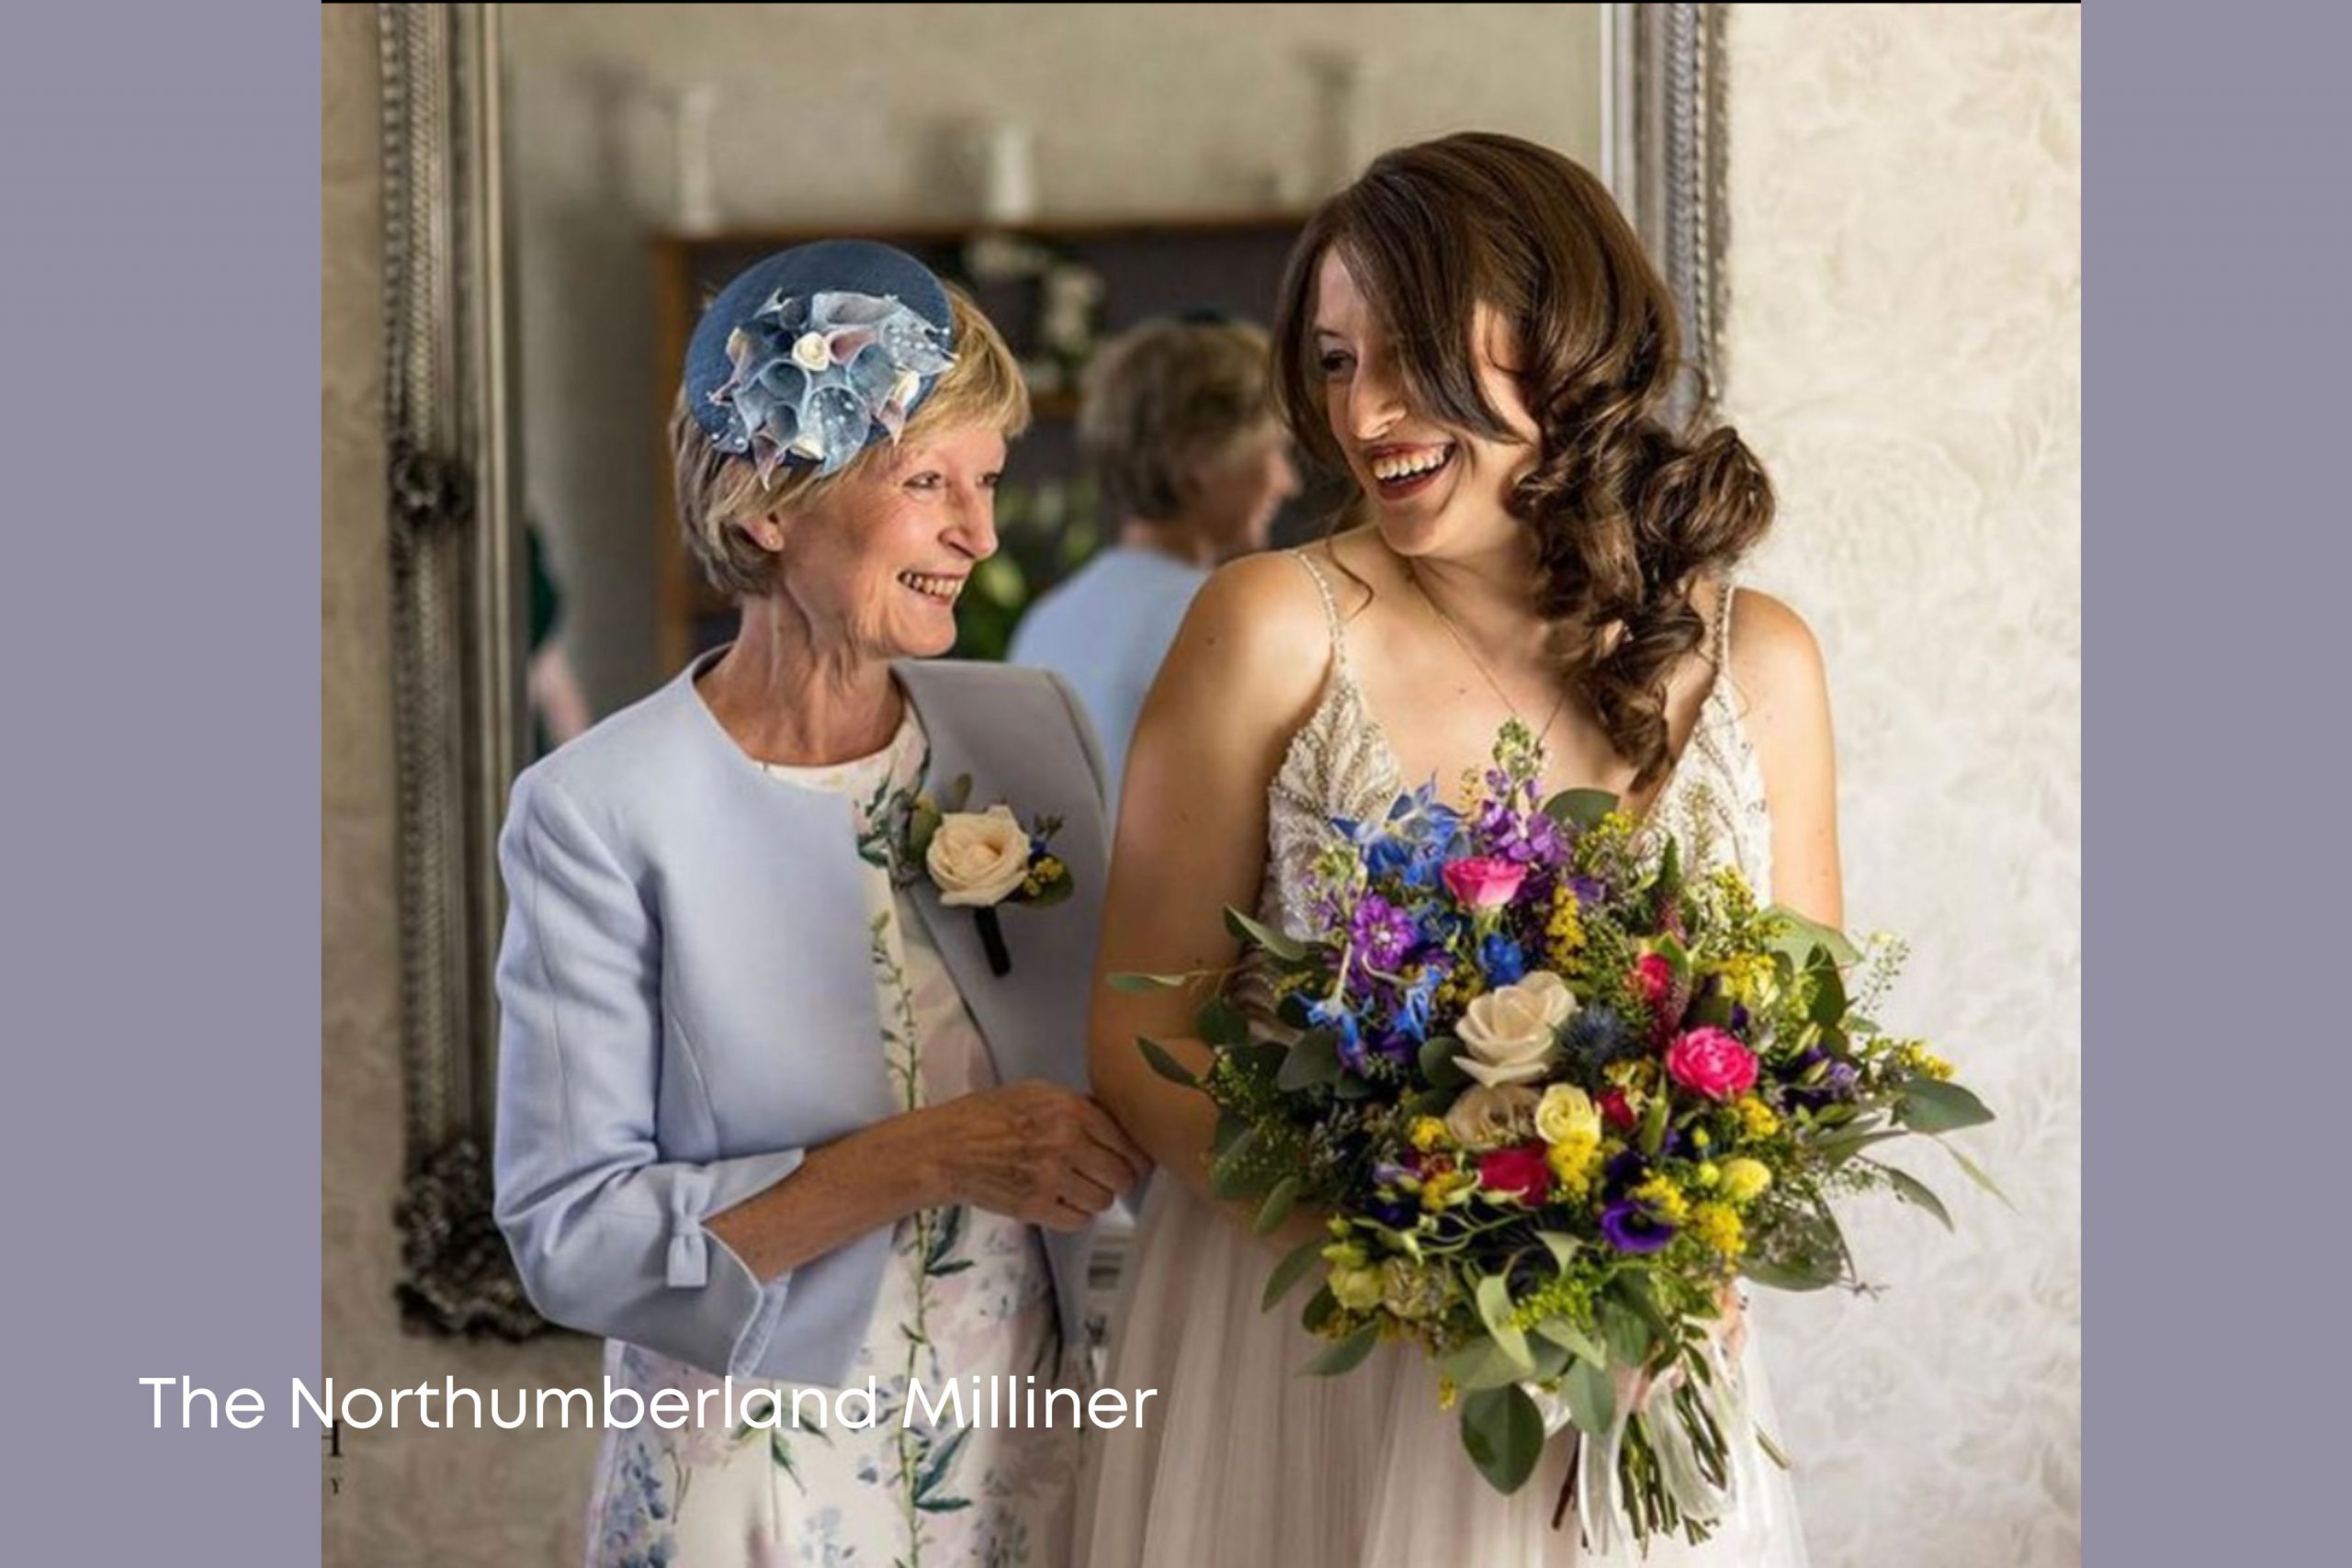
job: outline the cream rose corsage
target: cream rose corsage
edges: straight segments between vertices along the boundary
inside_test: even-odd
[[[1001,803],[977,813],[961,809],[970,791],[969,776],[958,779],[951,795],[953,808],[944,809],[927,795],[916,797],[910,825],[910,846],[940,894],[943,906],[972,908],[991,972],[1000,977],[1010,973],[1011,962],[997,908],[1006,904],[1045,908],[1064,900],[1074,889],[1068,865],[1051,853],[1047,845],[1061,825],[1057,818],[1037,818],[1034,830],[1024,830],[1012,807]]]

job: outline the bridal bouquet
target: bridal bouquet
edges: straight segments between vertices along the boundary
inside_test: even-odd
[[[1160,1075],[1209,1094],[1218,1109],[1212,1181],[1219,1197],[1258,1201],[1258,1230],[1272,1234],[1299,1203],[1328,1213],[1328,1234],[1284,1257],[1264,1292],[1269,1311],[1321,1265],[1304,1323],[1330,1344],[1308,1370],[1340,1375],[1385,1339],[1411,1340],[1437,1361],[1471,1461],[1501,1492],[1524,1484],[1546,1441],[1566,1427],[1578,1446],[1560,1506],[1576,1499],[1588,1544],[1606,1551],[1622,1527],[1643,1543],[1664,1530],[1702,1541],[1724,1517],[1756,1451],[1786,1462],[1747,1416],[1722,1321],[1739,1279],[1800,1291],[1856,1280],[1832,1201],[1877,1187],[1951,1223],[1926,1185],[1880,1158],[1889,1142],[1988,1122],[1990,1113],[1920,1042],[1891,1037],[1868,1017],[1904,956],[1890,940],[1863,954],[1836,931],[1758,901],[1735,871],[1690,874],[1707,848],[1637,828],[1607,795],[1578,791],[1539,803],[1540,754],[1523,726],[1507,726],[1472,808],[1449,809],[1429,786],[1397,799],[1384,821],[1342,821],[1316,867],[1304,941],[1228,910],[1273,1003],[1261,1025],[1220,996],[1200,1013],[1213,1064],[1199,1078],[1150,1040],[1140,1046]],[[1200,976],[1119,976],[1126,988],[1186,986]]]

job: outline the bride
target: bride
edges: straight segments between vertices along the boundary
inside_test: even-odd
[[[1670,297],[1601,185],[1568,158],[1510,137],[1474,133],[1390,152],[1312,217],[1294,254],[1274,331],[1277,381],[1295,435],[1358,486],[1364,525],[1303,550],[1250,558],[1219,571],[1200,594],[1142,715],[1128,765],[1102,957],[1103,972],[1225,970],[1238,958],[1221,915],[1228,904],[1299,929],[1295,901],[1329,818],[1382,814],[1396,792],[1431,779],[1458,805],[1503,723],[1516,716],[1544,739],[1545,791],[1598,786],[1713,863],[1736,865],[1758,891],[1830,925],[1841,919],[1829,717],[1821,659],[1804,622],[1775,599],[1733,590],[1730,570],[1769,526],[1772,493],[1754,457],[1729,429],[1678,434],[1660,423],[1678,349]],[[1259,1310],[1270,1266],[1318,1225],[1310,1216],[1263,1240],[1249,1234],[1250,1212],[1206,1197],[1209,1104],[1151,1073],[1134,1042],[1146,1034],[1198,1068],[1189,993],[1128,994],[1098,985],[1091,1031],[1095,1090],[1158,1163],[1112,1344],[1111,1385],[1159,1388],[1163,1413],[1143,1429],[1103,1436],[1091,1460],[1077,1556],[1097,1568],[1373,1568],[1590,1563],[1573,1517],[1553,1528],[1568,1455],[1557,1442],[1521,1491],[1504,1497],[1477,1478],[1419,1351],[1390,1344],[1346,1377],[1300,1376],[1317,1348],[1288,1306]],[[1705,1546],[1655,1540],[1647,1563],[1781,1568],[1805,1560],[1786,1475],[1750,1451],[1733,1515]],[[1725,1330],[1759,1418],[1771,1420],[1760,1367],[1736,1308]]]

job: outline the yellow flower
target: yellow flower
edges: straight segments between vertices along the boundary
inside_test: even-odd
[[[1759,1161],[1743,1156],[1725,1161],[1722,1168],[1723,1189],[1726,1198],[1735,1204],[1743,1204],[1750,1201],[1771,1186],[1772,1176],[1769,1168]]]
[[[1583,947],[1586,938],[1581,923],[1579,903],[1572,886],[1564,882],[1555,891],[1546,928],[1546,953],[1555,968],[1565,972],[1572,969],[1574,957]]]
[[[1645,1058],[1623,1060],[1610,1064],[1603,1073],[1611,1084],[1630,1093],[1646,1093],[1655,1085],[1657,1066],[1655,1061]]]
[[[1712,1189],[1721,1182],[1723,1174],[1721,1168],[1712,1162],[1704,1162],[1698,1167],[1694,1176],[1698,1186],[1703,1189]]]
[[[1477,1179],[1475,1172],[1454,1169],[1425,1179],[1419,1197],[1424,1211],[1434,1213],[1447,1206],[1453,1198],[1475,1188]]]
[[[1893,1063],[1898,1069],[1937,1080],[1948,1080],[1952,1075],[1953,1070],[1950,1063],[1929,1052],[1922,1041],[1905,1041],[1893,1052]]]
[[[1770,955],[1758,953],[1744,953],[1724,959],[1713,967],[1721,978],[1723,994],[1735,1002],[1752,1008],[1768,1005],[1775,979],[1775,970]]]
[[[1653,1175],[1633,1190],[1632,1196],[1646,1205],[1662,1220],[1670,1224],[1680,1225],[1689,1218],[1690,1211],[1688,1201],[1679,1187],[1663,1173]]]
[[[1033,874],[1044,883],[1050,884],[1059,880],[1065,874],[1066,866],[1056,857],[1049,854],[1041,857],[1032,868]]]
[[[1447,1134],[1444,1122],[1441,1119],[1427,1116],[1414,1118],[1410,1124],[1408,1135],[1412,1147],[1422,1153],[1431,1152],[1444,1142]]]
[[[1745,1229],[1737,1214],[1727,1205],[1716,1201],[1699,1204],[1690,1217],[1691,1230],[1705,1246],[1725,1258],[1738,1258],[1745,1250]]]
[[[1329,1283],[1334,1297],[1341,1307],[1357,1312],[1367,1312],[1380,1305],[1383,1296],[1382,1272],[1374,1268],[1336,1265],[1329,1269]]]
[[[1600,1143],[1597,1136],[1573,1134],[1551,1145],[1547,1151],[1547,1162],[1562,1187],[1570,1196],[1581,1198],[1589,1193],[1593,1179],[1601,1166]]]
[[[1588,1138],[1597,1145],[1601,1129],[1600,1114],[1585,1090],[1571,1085],[1555,1084],[1544,1090],[1533,1114],[1536,1132],[1548,1144],[1559,1144],[1574,1137]]]
[[[1780,1129],[1780,1120],[1770,1107],[1754,1096],[1747,1096],[1736,1102],[1735,1108],[1740,1119],[1743,1135],[1749,1140],[1764,1140],[1776,1135]]]

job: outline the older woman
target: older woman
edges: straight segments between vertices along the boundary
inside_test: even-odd
[[[496,1210],[532,1300],[551,1320],[605,1336],[613,1384],[692,1411],[680,1430],[647,1422],[606,1433],[590,1528],[591,1563],[1063,1562],[1077,1457],[1073,1428],[960,1427],[933,1414],[952,1381],[1032,1377],[1040,1391],[1086,1377],[1080,1305],[1091,1221],[1135,1179],[1142,1157],[1082,1090],[1085,1000],[1106,863],[1102,769],[1085,722],[1057,679],[1008,669],[907,662],[950,648],[958,591],[996,546],[991,505],[1008,440],[1028,418],[1018,368],[988,321],[911,258],[880,244],[833,241],[768,257],[718,296],[695,333],[673,429],[682,525],[702,569],[742,602],[740,638],[521,775],[500,848],[513,910],[497,976],[503,1006]]]
[[[1079,434],[1082,453],[1117,524],[1114,542],[1040,600],[1023,619],[1010,650],[1011,660],[1055,671],[1067,678],[1090,714],[1108,760],[1114,804],[1136,715],[1195,593],[1216,565],[1267,547],[1274,514],[1299,488],[1289,455],[1290,439],[1271,401],[1268,338],[1263,330],[1244,321],[1184,318],[1147,321],[1107,344],[1088,367]]]

